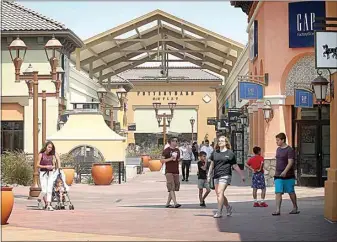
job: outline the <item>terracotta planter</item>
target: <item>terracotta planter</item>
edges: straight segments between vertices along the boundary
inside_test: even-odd
[[[110,185],[113,179],[113,168],[111,164],[107,163],[94,163],[92,167],[92,177],[95,185]]]
[[[7,222],[11,214],[13,208],[14,202],[14,197],[12,189],[14,188],[10,187],[1,187],[1,225],[3,225],[7,224]]]
[[[151,157],[148,155],[142,155],[141,158],[143,163],[143,167],[144,167],[148,168],[150,163]]]
[[[153,171],[160,171],[160,170],[162,166],[162,162],[161,164],[160,160],[150,160],[149,167],[150,170]]]
[[[69,186],[71,186],[73,182],[75,174],[75,169],[71,167],[64,167],[62,168],[61,168],[64,172],[66,179],[66,184]]]

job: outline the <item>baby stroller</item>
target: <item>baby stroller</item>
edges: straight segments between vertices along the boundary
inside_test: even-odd
[[[57,175],[56,175],[53,187],[51,204],[54,209],[56,210],[65,209],[67,206],[69,210],[74,210],[74,207],[70,200],[68,192],[69,188],[66,184],[65,181],[65,174],[59,168],[57,171]],[[62,185],[61,189],[63,190],[63,198],[61,202],[61,198],[60,193],[57,189],[58,184],[57,184],[60,179],[62,181]]]

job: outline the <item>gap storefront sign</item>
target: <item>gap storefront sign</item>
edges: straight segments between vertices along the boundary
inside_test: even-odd
[[[288,7],[289,23],[289,48],[314,47],[314,27],[315,19],[321,17],[325,17],[325,1],[307,1],[305,2],[293,2],[289,3]]]

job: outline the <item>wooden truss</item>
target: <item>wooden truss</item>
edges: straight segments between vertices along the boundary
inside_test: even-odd
[[[113,76],[147,62],[160,62],[164,72],[168,66],[168,62],[190,62],[200,67],[221,75],[227,77],[230,73],[244,47],[243,45],[205,29],[171,15],[160,10],[156,10],[150,13],[107,31],[84,41],[85,45],[82,49],[78,49],[72,56],[77,68],[81,68],[88,71],[91,78],[95,77],[101,81],[109,79]]]

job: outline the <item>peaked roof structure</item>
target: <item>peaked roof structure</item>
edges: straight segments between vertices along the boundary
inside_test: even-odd
[[[4,35],[36,36],[50,36],[53,34],[57,37],[61,37],[68,38],[67,44],[73,45],[73,49],[84,46],[82,40],[74,33],[63,24],[41,14],[25,7],[13,1],[3,0],[1,3],[1,34]]]
[[[160,10],[156,10],[147,14],[90,38],[84,41],[85,45],[82,49],[72,56],[73,60],[84,69],[88,71],[89,75],[97,77],[101,82],[125,71],[147,62],[161,62],[162,73],[166,74],[168,68],[168,62],[175,61],[183,61],[192,63],[195,65],[221,75],[227,77],[231,71],[237,59],[244,47],[244,45],[174,16]],[[170,59],[169,55],[177,58],[174,60]]]

